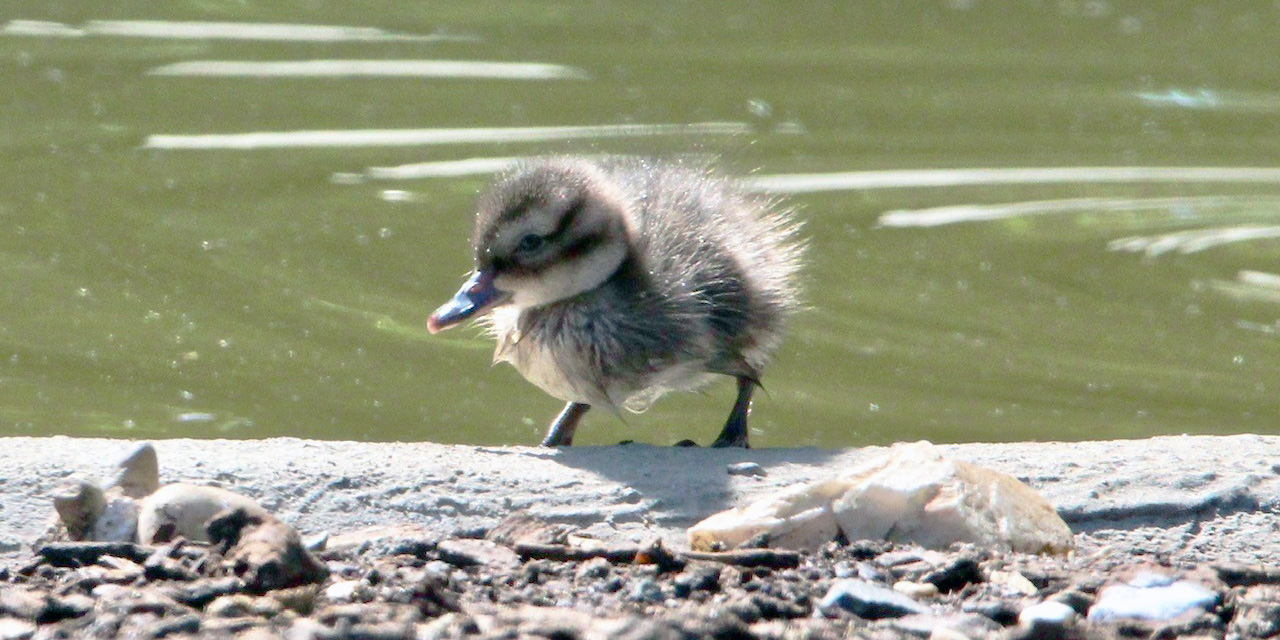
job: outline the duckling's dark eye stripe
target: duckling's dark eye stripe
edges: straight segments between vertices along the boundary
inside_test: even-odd
[[[595,234],[580,237],[564,248],[562,253],[565,258],[574,258],[579,257],[588,253],[598,246],[604,243],[605,239],[602,235]]]
[[[565,234],[573,223],[584,207],[584,203],[582,199],[578,199],[573,202],[565,211],[561,217],[555,229],[545,236],[545,240],[556,240]]]

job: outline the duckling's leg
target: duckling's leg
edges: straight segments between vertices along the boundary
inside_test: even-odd
[[[738,390],[737,398],[721,433],[711,446],[716,448],[736,446],[749,449],[747,422],[750,411],[752,394],[757,383],[756,378],[744,376],[737,376]]]
[[[589,404],[573,402],[569,402],[553,422],[541,444],[545,446],[570,446],[576,429],[581,418],[590,408]]]

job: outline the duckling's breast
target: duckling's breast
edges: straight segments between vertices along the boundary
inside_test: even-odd
[[[706,381],[706,360],[711,348],[689,325],[633,296],[626,296],[607,286],[566,301],[526,310],[502,310],[494,315],[493,328],[499,339],[494,360],[509,362],[529,381],[554,397],[569,401],[640,411],[666,391],[692,389]]]

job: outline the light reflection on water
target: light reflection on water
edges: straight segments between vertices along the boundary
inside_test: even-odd
[[[760,176],[746,181],[749,188],[778,193],[805,193],[870,189],[972,186],[977,185],[1028,185],[1164,182],[1189,182],[1280,183],[1280,168],[1268,167],[1063,167],[1041,168],[970,168],[845,172]]]
[[[1201,196],[1197,197],[1123,198],[1080,198],[1056,200],[1006,203],[987,205],[950,205],[917,210],[897,210],[880,214],[877,225],[884,227],[929,227],[967,222],[987,221],[1026,216],[1096,213],[1101,215],[1114,214],[1129,214],[1137,212],[1166,213],[1180,221],[1209,219],[1213,212],[1230,207],[1252,207],[1271,211],[1280,210],[1280,199],[1271,197]],[[1114,249],[1128,249],[1121,245]]]
[[[282,8],[165,8],[61,8],[17,0],[0,28],[6,126],[0,133],[0,271],[9,283],[0,304],[0,432],[22,434],[230,437],[294,436],[509,444],[536,442],[557,406],[508,368],[488,365],[491,345],[474,330],[428,337],[422,323],[469,267],[467,240],[473,195],[493,173],[524,157],[562,153],[715,157],[750,188],[775,194],[802,216],[810,243],[806,311],[766,378],[753,421],[759,446],[851,445],[900,439],[967,440],[1111,438],[1167,433],[1275,432],[1280,206],[1274,71],[1264,55],[1280,7],[1235,17],[1229,7],[1205,7],[1192,18],[1145,3],[1029,3],[1007,10],[981,4],[850,3],[831,13],[772,3],[558,5],[458,3],[326,5],[299,17]],[[590,415],[581,442],[707,440],[723,421],[731,390],[715,387],[706,395],[672,396],[642,416]]]
[[[146,149],[256,149],[318,147],[420,146],[426,145],[531,142],[661,136],[681,136],[742,135],[751,131],[745,123],[723,122],[685,124],[639,124],[494,128],[272,131],[223,134],[154,134],[147,137],[143,144]]]
[[[378,28],[366,27],[271,23],[141,20],[90,20],[78,26],[49,21],[27,20],[11,20],[0,27],[0,35],[38,37],[70,37],[105,36],[164,39],[212,39],[299,42],[431,42],[451,40],[472,41],[474,37],[457,35],[431,34],[426,35],[391,33]]]
[[[312,77],[316,78],[371,77],[464,78],[476,78],[522,80],[588,80],[588,74],[583,70],[562,65],[540,63],[449,60],[323,60],[277,61],[199,60],[168,64],[148,70],[147,75],[189,77],[268,78]]]
[[[1150,236],[1129,237],[1117,239],[1108,243],[1108,248],[1116,251],[1140,252],[1150,257],[1156,257],[1174,251],[1184,254],[1195,253],[1233,243],[1280,238],[1280,225],[1259,226],[1255,225],[1239,225],[1237,226],[1223,226]]]

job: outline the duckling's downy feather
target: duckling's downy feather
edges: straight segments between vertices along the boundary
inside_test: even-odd
[[[511,362],[526,378],[553,396],[575,403],[640,410],[666,390],[696,388],[712,374],[736,376],[746,391],[739,401],[749,406],[751,383],[757,383],[765,363],[778,346],[790,315],[800,305],[797,277],[803,247],[792,215],[761,196],[745,193],[706,166],[624,157],[601,159],[553,158],[534,160],[510,171],[480,198],[472,240],[477,278],[487,273],[507,304],[494,307],[488,326],[498,341],[494,360]]]

